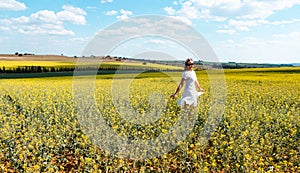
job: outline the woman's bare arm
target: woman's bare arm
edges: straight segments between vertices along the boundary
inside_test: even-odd
[[[198,91],[204,92],[204,89],[200,87],[200,86],[197,80],[195,82],[196,87],[200,90]]]
[[[183,77],[182,79],[176,90],[176,92],[169,97],[174,98],[181,89],[185,83],[185,79]]]

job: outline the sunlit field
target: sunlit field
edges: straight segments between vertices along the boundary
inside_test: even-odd
[[[95,62],[91,60],[88,61],[90,62],[82,62],[78,65],[76,61],[71,62],[55,61],[29,61],[25,60],[21,61],[14,61],[0,60],[0,68],[4,68],[3,67],[7,70],[13,69],[15,68],[28,66],[29,67],[33,66],[50,67],[48,68],[53,67],[57,68],[62,67],[67,67],[71,68],[77,66],[86,66],[90,67],[93,66],[98,67],[100,61],[101,63],[101,67],[108,68],[108,67],[113,68],[117,68],[122,67],[127,68],[125,67],[146,68],[151,68],[161,70],[181,70],[184,68],[169,65],[152,63],[135,62],[131,62],[109,61],[105,61],[101,62],[101,60],[94,60]]]
[[[220,122],[209,140],[203,144],[200,137],[203,126],[206,122],[211,105],[210,81],[206,72],[202,71],[197,72],[199,84],[207,91],[199,98],[198,110],[196,122],[191,133],[171,151],[156,157],[143,160],[135,160],[128,158],[122,158],[110,154],[91,142],[89,138],[83,131],[75,114],[72,88],[73,77],[24,78],[18,79],[0,79],[0,172],[101,172],[156,172],[300,172],[300,116],[300,67],[286,68],[225,70],[226,86],[226,98],[225,111],[221,118]],[[113,131],[121,136],[129,136],[135,139],[153,138],[162,133],[167,133],[176,121],[181,108],[176,103],[179,98],[171,99],[167,96],[173,94],[181,78],[181,72],[172,72],[167,74],[156,72],[137,75],[133,74],[122,74],[117,80],[128,80],[129,75],[136,76],[130,86],[130,103],[133,108],[142,114],[150,109],[148,97],[152,92],[159,92],[165,95],[166,108],[162,113],[161,118],[153,123],[139,126],[120,118],[114,107],[111,90],[114,79],[114,74],[98,75],[95,82],[95,96],[99,111]]]

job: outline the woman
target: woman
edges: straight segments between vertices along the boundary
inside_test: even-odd
[[[196,74],[194,70],[193,72],[193,67],[194,63],[193,59],[189,58],[185,61],[185,69],[182,75],[182,78],[180,83],[175,93],[170,96],[172,98],[174,98],[178,93],[181,89],[185,83],[186,83],[182,98],[178,101],[178,104],[185,107],[185,109],[187,105],[195,107],[197,106],[197,101],[199,96],[204,93],[204,89],[201,88],[197,80]],[[198,88],[200,92],[197,92],[196,86]]]

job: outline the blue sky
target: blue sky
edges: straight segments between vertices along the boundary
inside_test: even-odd
[[[90,0],[0,0],[0,54],[13,53],[17,52],[41,54],[62,54],[70,56],[80,56],[86,46],[100,31],[113,24],[136,16],[147,15],[156,15],[171,16],[181,21],[195,29],[207,40],[221,62],[233,61],[238,62],[273,63],[289,63],[300,62],[300,0],[184,0]],[[192,55],[180,45],[164,38],[152,37],[146,37],[129,40],[112,52],[111,55],[133,57],[144,52],[160,52],[182,59]]]

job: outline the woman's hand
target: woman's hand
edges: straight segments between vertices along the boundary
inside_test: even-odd
[[[176,92],[174,95],[173,93],[170,97],[170,98],[174,98],[176,96]]]

